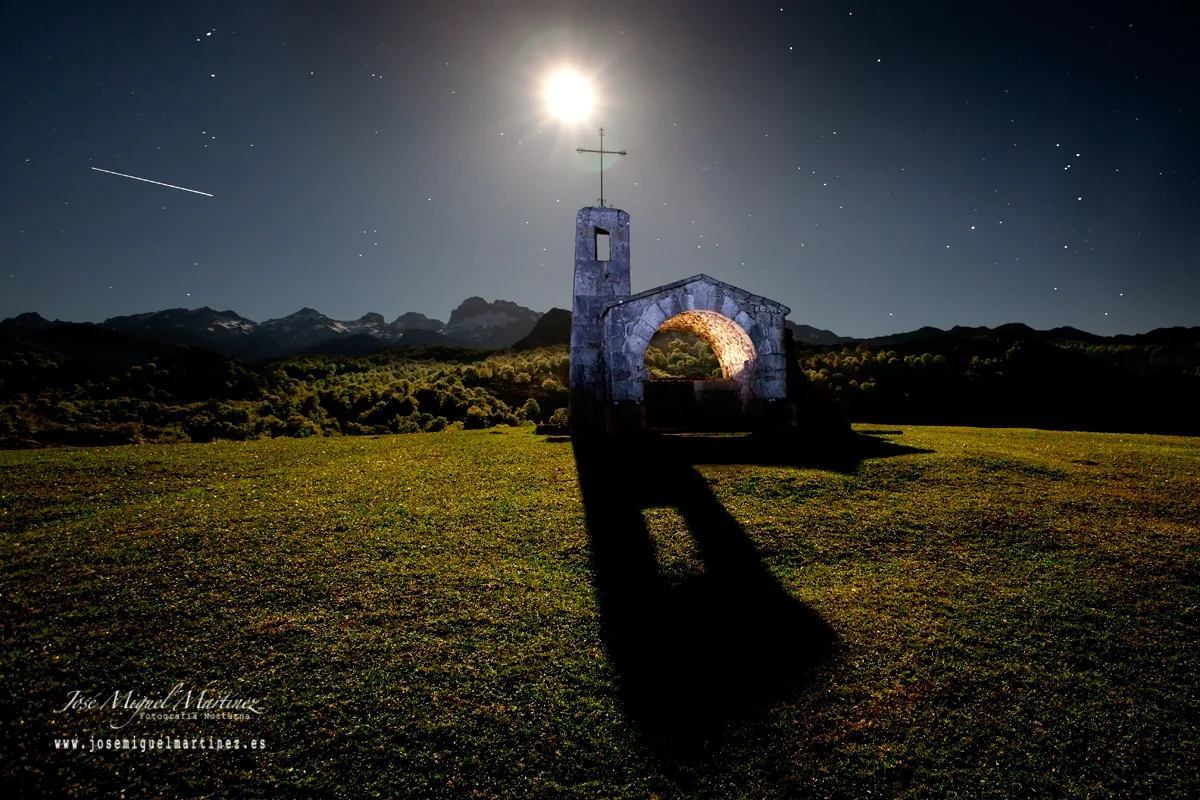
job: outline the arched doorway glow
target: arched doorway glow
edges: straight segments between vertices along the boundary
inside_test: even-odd
[[[683,351],[672,348],[673,367],[663,364],[663,353],[652,352],[648,343],[643,349],[641,392],[647,427],[662,429],[701,430],[736,429],[743,421],[743,410],[751,395],[750,382],[754,369],[756,350],[749,335],[737,322],[718,312],[706,310],[686,310],[664,320],[650,338],[658,342],[663,334],[683,334]],[[712,355],[688,349],[687,340],[704,342]],[[697,355],[710,366],[714,357],[720,368],[714,370],[707,365],[698,370],[693,360]]]
[[[722,370],[722,378],[736,380],[745,385],[749,377],[747,370],[754,362],[756,355],[754,345],[746,331],[735,321],[719,313],[705,310],[691,310],[681,312],[662,323],[658,330],[690,333],[705,341],[715,353]]]

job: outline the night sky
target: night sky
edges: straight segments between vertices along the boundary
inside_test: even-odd
[[[78,322],[178,306],[231,309],[259,321],[310,306],[338,319],[416,311],[442,319],[469,294],[511,300],[538,310],[570,306],[575,213],[598,198],[597,160],[573,149],[598,146],[596,126],[606,127],[605,146],[630,151],[605,171],[606,198],[631,214],[633,291],[702,272],[790,305],[792,320],[858,337],[936,325],[1069,325],[1104,334],[1200,323],[1200,226],[1196,34],[1183,3],[1173,13],[1143,3],[1081,11],[1083,5],[941,3],[562,2],[288,3],[8,3],[0,18],[0,318],[27,311]],[[593,119],[571,127],[548,117],[541,84],[560,65],[590,76],[601,105]],[[93,166],[211,193],[208,197],[92,171]]]

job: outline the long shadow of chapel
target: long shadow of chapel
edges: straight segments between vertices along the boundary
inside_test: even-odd
[[[589,535],[603,634],[624,709],[634,728],[658,743],[690,749],[716,739],[726,726],[808,680],[817,665],[831,656],[837,639],[818,614],[791,596],[770,573],[749,536],[715,496],[694,464],[788,464],[852,472],[861,459],[922,451],[855,434],[833,447],[801,447],[749,437],[646,436],[627,441],[575,439],[573,443]],[[679,582],[670,583],[660,570],[655,546],[642,512],[653,507],[674,507],[686,522],[706,569]]]

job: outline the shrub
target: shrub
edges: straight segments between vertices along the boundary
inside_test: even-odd
[[[388,425],[391,431],[399,434],[419,432],[421,429],[415,417],[411,416],[397,417]]]
[[[541,416],[541,410],[535,398],[529,397],[519,411],[517,415],[519,419],[530,420],[536,422],[540,420]]]
[[[565,427],[569,424],[569,414],[568,409],[564,407],[560,407],[553,412],[549,420],[549,424],[554,426]]]
[[[478,429],[488,427],[489,420],[487,412],[482,408],[476,405],[473,405],[468,408],[464,422],[463,427],[467,429]]]

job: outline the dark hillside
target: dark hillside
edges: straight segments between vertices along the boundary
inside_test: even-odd
[[[513,345],[511,349],[515,351],[521,351],[563,344],[569,344],[571,332],[571,312],[567,310],[558,308],[553,308],[536,321],[531,332]]]
[[[316,343],[313,352],[254,364],[204,349],[137,338],[96,325],[46,324],[30,318],[0,329],[0,437],[12,447],[44,442],[85,444],[137,440],[177,441],[288,436],[382,434],[542,422],[567,402],[569,313],[558,308],[539,318],[528,336],[508,352],[452,347],[441,333],[410,329],[393,345],[362,332]],[[851,421],[1031,427],[1100,431],[1200,434],[1200,352],[1189,329],[1175,329],[1145,334],[1160,344],[1052,343],[1021,324],[999,328],[922,329],[885,344],[796,345],[797,379],[838,406]],[[701,379],[721,376],[715,356],[703,341],[673,333],[656,335],[644,364],[655,379]]]

